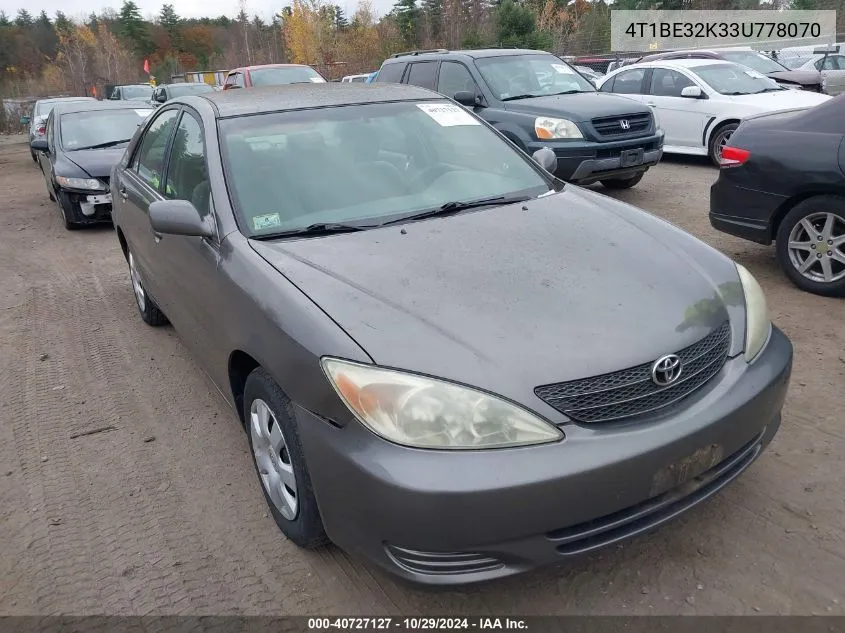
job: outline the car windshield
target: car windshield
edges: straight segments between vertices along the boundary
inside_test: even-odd
[[[126,99],[141,99],[145,98],[147,99],[151,98],[153,90],[152,86],[142,85],[130,85],[122,87],[123,97]]]
[[[168,88],[170,95],[175,98],[184,96],[214,92],[214,88],[210,85],[203,83],[197,83],[195,84],[187,84],[173,85]]]
[[[129,141],[137,130],[138,127],[152,110],[148,109],[128,109],[96,110],[83,112],[69,113],[62,115],[60,123],[60,135],[62,147],[66,150],[71,151],[101,146],[109,146]]]
[[[499,100],[506,100],[578,92],[594,92],[595,88],[589,81],[560,59],[550,54],[537,54],[535,55],[506,55],[475,59],[476,66],[490,89]]]
[[[722,51],[719,56],[729,61],[743,65],[764,74],[784,71],[785,69],[782,65],[763,54],[753,51]]]
[[[716,92],[726,95],[746,95],[784,89],[774,81],[766,77],[757,71],[752,69],[734,64],[714,64],[712,65],[694,66],[689,69],[703,80]]]
[[[249,236],[265,236],[303,229],[315,224],[351,223],[368,227],[438,208],[445,204],[499,196],[536,196],[553,189],[538,168],[465,110],[446,101],[434,100],[422,102],[381,103],[254,115],[223,120],[219,126],[227,182],[238,213],[242,230]]]
[[[314,69],[306,66],[292,66],[290,67],[275,67],[254,69],[250,70],[250,75],[253,86],[283,85],[297,83],[324,83],[325,79],[318,74]]]
[[[780,58],[780,62],[785,66],[790,69],[795,69],[799,68],[805,64],[813,58],[810,57],[794,56],[792,57],[784,57]]]

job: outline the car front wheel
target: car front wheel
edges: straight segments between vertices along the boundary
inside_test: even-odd
[[[136,303],[143,321],[152,326],[161,326],[168,322],[167,318],[148,294],[141,279],[133,253],[129,251],[127,256],[130,275],[130,279]]]
[[[832,195],[823,195],[804,200],[793,208],[784,218],[780,224],[776,238],[776,246],[779,263],[789,278],[801,289],[819,295],[840,297],[845,296],[845,198]]]
[[[645,172],[642,172],[630,177],[622,179],[609,179],[601,180],[601,184],[608,189],[618,190],[631,188],[638,184],[642,179]]]
[[[292,404],[281,389],[264,369],[258,368],[249,375],[246,381],[243,400],[244,412],[252,455],[265,499],[276,523],[283,533],[298,546],[311,549],[324,545],[328,542],[312,488],[310,476],[297,430]]]

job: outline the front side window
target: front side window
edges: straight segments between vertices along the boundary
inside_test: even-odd
[[[276,85],[284,85],[298,83],[325,83],[325,79],[321,76],[312,68],[305,66],[295,66],[291,67],[278,67],[254,69],[250,70],[250,76],[252,87]]]
[[[683,88],[694,86],[693,82],[681,73],[673,70],[660,68],[655,68],[653,71],[651,85],[651,95],[658,96],[681,97]]]
[[[134,159],[132,168],[136,170],[140,178],[154,189],[158,190],[160,187],[167,145],[179,111],[174,109],[165,111],[153,121],[140,141],[140,146]]]
[[[534,54],[530,55],[505,55],[476,59],[475,64],[491,91],[498,99],[503,101],[542,96],[595,91],[593,85],[564,61],[550,54]]]
[[[409,73],[408,84],[430,89],[434,89],[435,77],[437,69],[437,62],[430,61],[428,62],[420,62],[411,64]]]
[[[98,110],[70,113],[64,113],[61,117],[59,133],[61,145],[67,151],[108,148],[128,143],[151,111],[149,107],[136,109],[131,108],[119,109]]]
[[[171,151],[165,193],[166,198],[185,200],[193,203],[201,215],[206,215],[209,211],[209,194],[210,190],[205,159],[205,148],[201,125],[194,116],[186,112],[182,117],[176,129]]]
[[[371,226],[425,210],[436,209],[447,202],[468,201],[500,195],[538,195],[551,189],[540,169],[458,105],[437,101],[373,104],[254,115],[223,120],[218,124],[226,178],[242,231],[249,236],[275,235],[321,223],[350,223]],[[460,147],[473,148],[470,153],[455,151]]]
[[[775,81],[754,70],[732,64],[712,64],[714,65],[694,66],[690,70],[718,93],[729,96],[754,94],[777,91],[788,89],[778,85]]]
[[[619,94],[644,94],[643,85],[646,69],[634,69],[627,71],[621,72],[614,77],[612,92]]]
[[[475,93],[477,92],[475,81],[467,68],[463,64],[458,62],[444,61],[441,65],[438,80],[438,92],[452,98],[459,92],[464,91]]]

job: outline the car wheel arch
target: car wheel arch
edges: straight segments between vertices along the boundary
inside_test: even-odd
[[[799,204],[805,201],[816,197],[825,196],[836,196],[845,200],[845,192],[838,190],[821,187],[803,191],[791,197],[782,203],[773,214],[770,229],[770,237],[773,242],[775,241],[781,224],[789,212]]]
[[[245,426],[246,423],[243,410],[243,400],[245,388],[248,376],[256,369],[263,366],[254,356],[242,350],[238,349],[231,352],[228,363],[228,372],[231,394],[238,417]]]
[[[709,148],[711,140],[716,133],[722,128],[727,125],[734,124],[738,125],[743,121],[738,118],[727,118],[713,123],[708,131],[706,140],[705,147]]]
[[[128,244],[122,231],[119,227],[116,227],[116,231],[119,244],[125,260],[128,262]]]

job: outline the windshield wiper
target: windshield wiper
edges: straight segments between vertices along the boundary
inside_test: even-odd
[[[556,96],[561,95],[574,94],[584,92],[591,92],[589,91],[584,91],[577,89],[570,89],[572,90],[568,90],[556,93],[552,93],[545,96]]]
[[[780,87],[772,87],[761,90],[754,93],[752,94],[759,94],[763,93],[780,91],[784,90],[788,90],[788,88]]]
[[[262,240],[275,239],[294,236],[312,236],[352,232],[366,230],[371,228],[375,228],[376,225],[359,225],[340,223],[316,223],[303,227],[270,234],[253,236],[252,239]]]
[[[102,143],[84,147],[74,148],[72,151],[86,150],[91,149],[100,149],[112,147],[121,144],[125,143],[129,143],[132,139],[126,139],[122,140],[109,141]]]
[[[507,97],[501,99],[501,101],[508,101],[521,99],[534,98],[545,96],[549,95],[533,94],[525,94],[520,94]]]
[[[732,92],[728,92],[722,93],[723,95],[730,96],[741,96],[751,94],[757,94],[755,93],[751,93],[738,91],[734,91]]]
[[[417,212],[406,215],[399,218],[382,223],[380,226],[385,226],[438,216],[448,215],[470,209],[488,206],[499,206],[531,200],[531,196],[506,196],[502,195],[470,201],[452,201],[435,208]]]

